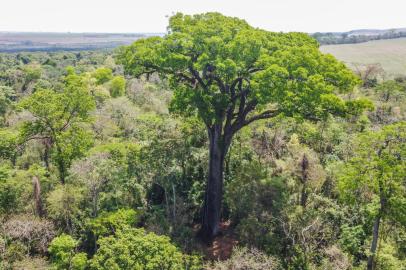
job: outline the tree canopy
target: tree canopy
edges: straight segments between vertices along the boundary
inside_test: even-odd
[[[323,54],[318,50],[319,44],[305,33],[275,33],[251,27],[243,20],[224,16],[218,13],[209,13],[191,16],[179,13],[170,18],[167,36],[161,37],[153,37],[139,40],[122,50],[119,59],[129,73],[135,76],[157,73],[168,78],[174,93],[172,109],[183,114],[198,113],[205,123],[209,126],[227,119],[225,126],[236,130],[257,119],[268,118],[281,113],[289,116],[296,115],[312,119],[320,119],[328,113],[346,114],[347,110],[347,103],[335,94],[350,92],[359,81],[354,74],[332,56]]]

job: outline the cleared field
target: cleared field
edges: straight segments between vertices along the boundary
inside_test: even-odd
[[[326,53],[330,53],[351,67],[355,64],[363,64],[380,63],[384,70],[390,75],[399,75],[401,74],[406,75],[406,38],[401,38],[397,39],[383,40],[372,41],[364,43],[354,44],[329,45],[321,46],[321,50]]]
[[[157,34],[130,33],[126,34],[106,33],[34,33],[12,32],[0,32],[0,52],[36,51],[74,50],[80,50],[113,48],[119,46],[129,44],[139,38]]]

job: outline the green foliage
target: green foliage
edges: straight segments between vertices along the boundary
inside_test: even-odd
[[[287,115],[300,116],[311,119],[325,118],[327,113],[344,114],[347,110],[345,101],[335,95],[335,90],[348,93],[359,82],[352,72],[330,55],[324,55],[319,51],[317,42],[306,34],[294,33],[274,33],[252,28],[243,20],[224,16],[218,13],[209,13],[191,16],[179,13],[171,17],[169,24],[169,34],[162,38],[156,37],[138,40],[132,45],[123,49],[117,58],[125,67],[127,72],[135,76],[156,72],[169,78],[170,86],[174,91],[172,110],[185,115],[196,112],[205,123],[210,125],[224,117],[226,110],[230,108],[237,110],[239,105],[249,104],[254,107],[247,108],[247,113],[256,108],[259,112],[268,104],[274,104],[272,111]],[[241,95],[245,96],[244,102],[240,99]]]
[[[49,217],[53,219],[60,227],[66,229],[64,230],[72,231],[72,225],[75,218],[79,211],[79,205],[83,199],[83,195],[79,190],[74,187],[70,185],[66,184],[67,185],[59,185],[52,190],[48,195],[46,200],[47,204],[47,209]]]
[[[3,116],[7,111],[7,110],[10,106],[15,98],[15,95],[14,91],[11,87],[7,86],[0,85],[0,116]]]
[[[11,130],[5,129],[0,129],[0,158],[13,160],[16,154],[17,150],[18,134],[15,132]]]
[[[356,116],[360,115],[363,111],[367,109],[367,110],[371,111],[374,109],[374,105],[373,104],[370,100],[366,99],[360,99],[356,100],[353,100],[347,101],[347,114],[351,116]]]
[[[13,264],[23,259],[25,255],[27,252],[27,248],[22,244],[18,242],[14,242],[16,243],[11,243],[7,248],[6,250],[2,250],[2,253],[0,259],[0,266],[4,268],[1,269],[12,269]]]
[[[93,72],[93,76],[96,80],[96,82],[98,85],[103,84],[109,81],[113,78],[112,70],[108,68],[102,67]]]
[[[363,247],[363,243],[365,240],[365,233],[361,225],[359,225],[352,227],[347,224],[344,224],[341,228],[341,230],[340,243],[343,248],[343,250],[348,252],[351,254],[356,255],[361,252],[362,252]]]
[[[91,269],[127,270],[138,269],[150,270],[167,269],[184,269],[184,256],[175,246],[171,244],[168,237],[156,235],[152,233],[147,233],[142,229],[129,229],[122,231],[118,231],[115,236],[104,237],[98,240],[99,248],[95,255],[91,261]],[[199,269],[197,265],[193,265],[190,269]]]
[[[385,81],[376,87],[375,86],[375,90],[380,96],[383,101],[387,102],[391,99],[393,99],[397,100],[405,96],[406,91],[406,87],[399,82],[398,82],[394,80],[387,80],[389,81]]]
[[[25,74],[26,80],[31,81],[35,80],[40,78],[41,74],[41,67],[37,65],[25,65],[23,68],[23,70]]]
[[[24,123],[21,129],[21,137],[24,142],[34,139],[39,140],[48,140],[54,150],[54,158],[59,171],[61,180],[64,181],[67,169],[74,158],[81,157],[92,143],[90,131],[84,130],[83,123],[90,121],[90,111],[95,108],[95,103],[87,88],[83,78],[75,74],[68,74],[65,78],[65,84],[62,92],[57,92],[45,89],[39,90],[27,98],[20,102],[20,107],[28,111],[33,115],[33,119]]]
[[[406,261],[399,258],[397,253],[398,253],[396,249],[393,244],[383,242],[381,245],[377,258],[377,269],[387,270],[398,269],[404,269],[406,266]]]
[[[110,82],[110,95],[115,98],[115,97],[119,97],[124,95],[125,94],[125,90],[126,82],[124,77],[122,76],[115,76]]]
[[[88,227],[96,237],[102,236],[106,236],[115,234],[118,231],[126,229],[131,227],[137,224],[140,220],[140,214],[134,210],[130,209],[120,209],[116,211],[111,213],[104,213],[100,214],[97,218],[91,219],[88,223]]]
[[[368,132],[360,135],[355,142],[355,149],[354,157],[345,164],[341,171],[339,187],[343,196],[351,200],[356,200],[365,203],[370,203],[374,205],[378,208],[379,200],[374,200],[377,197],[384,201],[384,213],[390,219],[396,220],[402,224],[406,224],[406,215],[404,205],[405,190],[403,186],[403,181],[406,176],[406,162],[403,157],[406,155],[406,125],[404,121],[396,124],[384,127],[381,131],[375,132]]]
[[[378,228],[387,222],[391,222],[396,226],[404,227],[406,223],[406,213],[405,209],[406,201],[406,190],[404,186],[404,180],[406,177],[406,161],[404,157],[406,154],[406,122],[398,122],[400,123],[386,126],[379,131],[369,132],[359,135],[354,144],[354,153],[353,157],[340,167],[339,176],[339,187],[343,199],[349,204],[353,204],[357,203],[366,209],[368,214],[374,221],[374,228],[370,234],[372,234],[372,239],[370,253],[368,253],[369,258],[369,262],[379,264],[379,251],[381,247],[377,245],[378,240],[382,239],[382,234]],[[396,257],[394,257],[392,262],[388,263],[395,265]],[[355,243],[350,243],[350,247]]]
[[[0,166],[0,214],[9,214],[14,211],[19,210],[21,202],[20,203],[19,199],[23,191],[21,184],[17,183],[10,178],[12,172],[8,166]]]
[[[71,269],[74,270],[83,270],[87,269],[88,265],[87,253],[81,252],[74,255],[71,260]]]
[[[26,91],[29,85],[30,84],[40,78],[42,74],[42,68],[38,65],[34,64],[30,64],[29,65],[25,65],[22,69],[24,74],[25,80],[22,89],[22,91]]]
[[[70,170],[69,182],[73,183],[76,187],[82,187],[84,192],[87,209],[91,216],[96,217],[100,211],[113,211],[123,207],[140,207],[145,205],[145,189],[137,178],[137,172],[133,172],[140,166],[136,163],[138,160],[138,146],[134,144],[116,144],[101,145],[91,150],[92,154],[85,158],[75,161]]]
[[[79,253],[75,254],[75,251],[79,243],[69,235],[63,234],[53,239],[49,246],[48,250],[50,254],[53,263],[57,269],[64,270],[68,269],[71,270],[82,270],[86,269],[87,263],[87,257],[85,253]]]

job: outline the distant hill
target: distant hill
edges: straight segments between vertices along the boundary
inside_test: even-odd
[[[323,45],[330,44],[349,44],[367,42],[367,41],[385,39],[390,39],[406,37],[406,28],[395,28],[393,29],[387,29],[383,30],[375,29],[363,29],[353,30],[346,32],[319,32],[310,34],[315,38]]]
[[[28,33],[20,32],[0,32],[0,52],[38,51],[74,50],[84,50],[107,49],[129,44],[140,38],[153,35],[159,35],[161,34],[138,33],[121,34],[111,33],[34,33],[26,32]]]
[[[386,73],[391,76],[400,75],[406,75],[406,38],[397,38],[399,39],[377,40],[356,44],[325,45],[320,48],[325,53],[330,53],[339,59],[343,61],[349,66],[353,68],[359,64],[380,64]]]

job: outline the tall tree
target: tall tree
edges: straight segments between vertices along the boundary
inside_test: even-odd
[[[84,122],[90,121],[89,114],[95,107],[95,102],[90,94],[82,77],[73,73],[69,73],[65,80],[65,86],[63,92],[57,92],[46,89],[37,91],[27,98],[20,102],[20,106],[31,113],[33,117],[31,120],[24,123],[21,129],[21,136],[24,143],[30,140],[39,140],[43,142],[45,146],[45,152],[44,157],[48,158],[48,151],[53,150],[53,157],[58,169],[61,182],[64,183],[67,170],[72,160],[82,155],[84,150],[90,146],[92,142],[89,137],[89,133],[82,127]],[[49,162],[45,160],[46,165]]]
[[[406,122],[402,122],[388,126],[377,132],[371,132],[360,135],[357,139],[354,146],[354,156],[346,163],[341,171],[339,185],[342,195],[353,202],[358,201],[361,203],[372,205],[376,210],[374,214],[374,221],[372,231],[372,239],[367,266],[368,270],[375,269],[375,258],[378,246],[379,232],[382,221],[386,219],[399,223],[402,226],[406,226],[406,189],[405,185],[406,173]]]
[[[174,94],[171,106],[172,111],[188,116],[195,114],[206,124],[209,141],[209,168],[202,219],[202,233],[210,239],[219,232],[223,189],[224,159],[229,149],[233,136],[242,128],[257,120],[277,117],[278,115],[295,116],[316,120],[321,119],[332,113],[341,115],[346,113],[348,104],[335,94],[336,90],[344,93],[352,90],[358,81],[352,72],[330,55],[325,55],[320,52],[318,43],[306,34],[298,33],[275,33],[251,27],[244,20],[224,16],[218,13],[209,13],[190,16],[179,13],[170,18],[168,32],[164,37],[153,37],[138,40],[130,46],[124,47],[118,56],[119,62],[124,65],[126,72],[136,77],[157,73],[168,79]],[[351,105],[358,103],[352,100]]]

